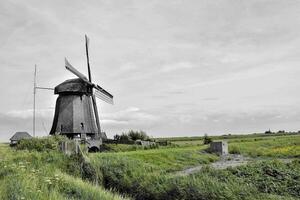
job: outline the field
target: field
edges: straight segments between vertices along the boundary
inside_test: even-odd
[[[240,138],[233,137],[232,139],[222,139],[228,141],[229,145],[229,149],[230,153],[240,153],[254,157],[259,157],[264,156],[271,157],[275,157],[279,158],[280,157],[284,158],[293,157],[300,157],[300,144],[299,135],[282,135],[276,136],[272,135],[268,136],[259,136],[253,135],[252,137],[248,136],[244,137],[240,136]],[[203,143],[203,139],[195,138],[190,140],[176,140],[172,143],[182,146],[189,146],[202,145]],[[221,140],[222,138],[217,137],[215,141]]]
[[[212,164],[221,160],[220,156],[206,152],[208,146],[203,144],[203,139],[198,137],[188,138],[169,138],[173,145],[146,150],[130,145],[119,145],[111,144],[107,146],[108,151],[101,153],[91,153],[80,156],[66,156],[57,151],[54,145],[48,145],[49,148],[30,148],[26,146],[17,150],[11,148],[6,144],[0,145],[0,199],[120,199],[124,198],[131,199],[300,199],[300,134],[269,135],[254,135],[225,137],[229,144],[229,151],[233,154],[239,154],[251,161],[240,166],[221,169],[213,168]],[[187,175],[178,173],[201,165],[199,170]],[[224,138],[216,137],[212,140],[219,140]]]
[[[0,144],[0,199],[9,199],[13,200],[28,199],[50,199],[54,200],[61,199],[95,199],[112,200],[123,199],[123,197],[106,190],[101,187],[92,184],[83,180],[82,181],[80,169],[77,166],[76,159],[64,156],[63,154],[54,150],[41,152],[33,151],[30,152],[25,150],[19,151],[13,150],[6,144]]]

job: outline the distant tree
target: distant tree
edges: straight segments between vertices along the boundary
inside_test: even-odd
[[[280,130],[276,133],[281,133],[281,134],[286,132],[284,131],[286,130]]]
[[[272,131],[270,129],[266,131],[265,130],[265,134],[272,134]]]
[[[123,133],[120,135],[117,134],[114,136],[114,140],[118,143],[126,143],[131,140],[129,136],[125,133]]]
[[[127,133],[129,137],[129,138],[134,141],[139,140],[148,140],[150,139],[148,135],[143,131],[135,131],[131,130]]]
[[[204,136],[204,139],[203,144],[210,144],[212,141],[213,140],[209,137],[208,136],[206,133]]]
[[[130,130],[130,131],[126,133],[127,132],[124,132],[120,135],[116,134],[114,137],[114,140],[119,143],[132,143],[133,141],[140,140],[149,140],[150,142],[150,137],[143,131],[136,131]]]
[[[120,141],[121,136],[117,134],[115,135],[114,136],[114,140],[116,141]]]
[[[127,142],[131,140],[129,136],[125,133],[121,133],[123,134],[120,136],[120,142]]]

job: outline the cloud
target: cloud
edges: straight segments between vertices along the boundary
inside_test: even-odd
[[[148,131],[154,127],[158,127],[157,126],[161,121],[161,117],[150,113],[144,110],[140,110],[139,108],[134,107],[130,107],[116,112],[110,113],[103,113],[100,118],[100,123],[102,124],[103,130],[107,132],[111,138],[114,134],[119,133],[133,129],[134,130],[143,130]]]
[[[148,126],[156,122],[160,119],[159,117],[142,110],[136,107],[127,107],[129,108],[112,113],[106,113],[102,114],[102,118],[101,121],[105,124],[107,124],[111,126],[118,126],[120,125],[124,127],[137,127]]]
[[[138,68],[138,66],[136,64],[132,63],[127,63],[125,64],[124,64],[120,66],[120,70],[124,72],[125,71],[132,71]]]
[[[13,110],[6,112],[7,116],[18,118],[25,119],[34,117],[33,116],[33,109],[27,109],[25,110]],[[35,113],[36,115],[36,117],[46,117],[53,116],[54,110],[55,109],[36,109]]]
[[[176,63],[164,65],[161,68],[161,72],[171,72],[179,70],[191,69],[195,67],[195,65],[189,62],[179,62],[177,63]]]
[[[299,38],[300,24],[299,1],[292,2],[263,0],[259,1],[234,1],[228,0],[213,2],[208,0],[200,1],[158,1],[134,0],[127,3],[96,1],[90,3],[61,1],[61,2],[29,0],[23,3],[12,0],[0,1],[1,22],[0,41],[0,72],[2,76],[0,87],[3,96],[0,107],[1,116],[0,129],[5,132],[28,129],[32,126],[32,111],[28,104],[24,105],[24,96],[31,96],[33,67],[35,62],[39,65],[38,81],[40,85],[52,87],[73,76],[63,68],[63,59],[66,55],[78,69],[86,74],[86,65],[83,34],[88,33],[91,40],[90,55],[93,77],[102,86],[114,94],[116,104],[111,108],[103,105],[100,116],[105,130],[119,132],[129,128],[137,128],[146,130],[158,136],[199,134],[204,131],[210,133],[238,130],[250,131],[281,126],[297,129],[300,125],[296,114],[291,114],[293,110],[273,107],[263,110],[269,105],[282,105],[294,106],[299,104]],[[37,96],[40,108],[48,108],[55,105],[55,96],[49,93],[40,92]],[[54,110],[40,109],[36,111],[39,119],[44,118],[48,120],[47,128],[51,126]]]

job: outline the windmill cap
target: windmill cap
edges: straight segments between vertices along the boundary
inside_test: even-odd
[[[88,85],[84,81],[79,78],[74,78],[76,79],[69,79],[60,84],[55,87],[54,92],[55,94],[70,93],[88,93]]]

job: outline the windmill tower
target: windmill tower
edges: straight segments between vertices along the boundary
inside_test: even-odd
[[[113,104],[113,95],[112,95],[98,85],[93,83],[91,79],[91,74],[89,60],[88,47],[89,41],[86,35],[85,37],[88,74],[88,78],[78,71],[65,59],[65,68],[74,74],[79,78],[67,80],[55,87],[54,93],[59,95],[56,102],[55,113],[50,135],[54,135],[58,134],[67,136],[69,138],[79,138],[86,141],[90,144],[94,141],[98,141],[102,142],[103,139],[106,139],[106,135],[101,131],[96,101],[96,97],[108,103]]]

